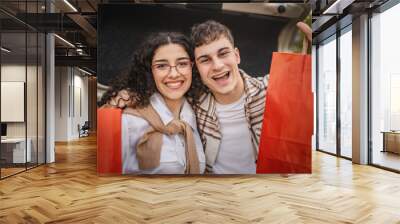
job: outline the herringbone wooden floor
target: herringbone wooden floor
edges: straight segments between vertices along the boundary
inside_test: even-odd
[[[162,177],[137,177],[127,176],[99,177],[96,173],[96,139],[91,137],[67,144],[58,144],[56,148],[56,163],[40,167],[0,181],[0,223],[214,223],[374,223],[400,223],[400,175],[368,166],[351,165],[351,162],[318,152],[313,153],[313,175],[294,175],[287,177],[276,175],[208,177],[178,177],[174,176]]]

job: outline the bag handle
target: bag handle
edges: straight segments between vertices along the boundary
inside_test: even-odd
[[[308,49],[309,45],[309,43],[306,37],[303,38],[303,43],[302,54],[307,54]]]

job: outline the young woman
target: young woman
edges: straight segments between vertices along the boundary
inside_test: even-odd
[[[197,128],[195,115],[185,96],[196,100],[201,92],[201,82],[197,76],[192,76],[194,55],[190,41],[183,35],[179,33],[158,33],[149,37],[135,53],[129,72],[114,83],[109,93],[125,89],[134,94],[129,97],[135,102],[135,107],[128,107],[124,109],[122,117],[122,173],[127,174],[199,174],[204,172],[205,166],[205,159],[202,145]]]

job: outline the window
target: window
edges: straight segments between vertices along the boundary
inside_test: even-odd
[[[333,36],[319,46],[318,51],[318,94],[317,92],[318,102],[318,149],[324,151],[332,153],[336,153],[336,83],[336,36]]]
[[[399,4],[379,14],[374,14],[371,20],[371,82],[371,125],[372,151],[371,158],[373,164],[393,169],[400,170],[400,136],[400,66],[399,59],[400,45],[398,44],[400,37],[400,30],[396,28],[400,19],[400,4]],[[393,148],[389,147],[391,144],[395,144]]]
[[[348,158],[352,158],[352,35],[351,26],[349,26],[343,30],[340,39],[340,145],[340,155]]]

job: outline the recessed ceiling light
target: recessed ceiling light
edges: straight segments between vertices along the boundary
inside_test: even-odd
[[[67,1],[69,0],[63,0],[65,4],[67,4],[74,12],[78,12],[78,10],[69,2]]]
[[[70,42],[60,36],[56,34],[53,35],[56,37],[66,44],[73,48],[75,48],[75,45],[74,45]]]
[[[78,67],[78,71],[79,70],[84,73],[90,76],[93,75],[87,71],[82,69]]]
[[[344,9],[354,2],[356,0],[337,0],[325,10],[324,11],[322,14],[342,14]]]
[[[10,53],[12,51],[4,47],[1,47],[1,51],[3,51],[7,53]]]

